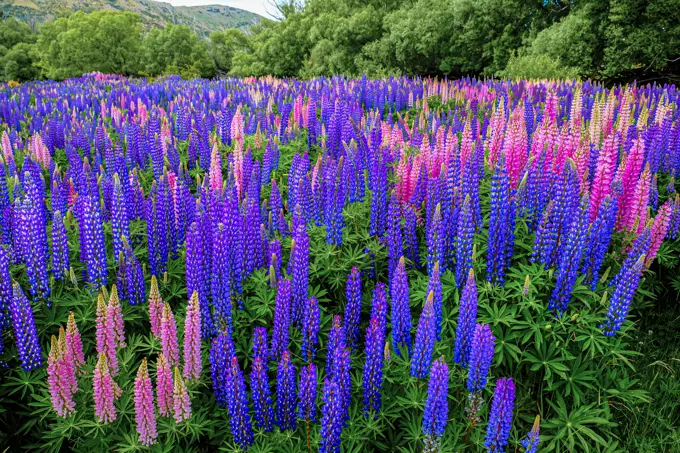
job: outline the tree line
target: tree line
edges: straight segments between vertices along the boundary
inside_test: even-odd
[[[37,78],[62,79],[93,71],[131,75],[179,74],[185,77],[212,77],[219,74],[311,77],[331,74],[381,76],[396,74],[457,77],[466,76],[549,78],[590,78],[608,81],[631,80],[676,80],[680,73],[680,5],[677,0],[282,0],[278,4],[279,21],[263,20],[245,32],[233,29],[215,32],[204,41],[186,26],[172,24],[144,32],[138,15],[130,12],[102,11],[86,14],[80,12],[43,24],[36,34],[27,26],[12,19],[0,23],[0,72],[4,80],[25,80]]]

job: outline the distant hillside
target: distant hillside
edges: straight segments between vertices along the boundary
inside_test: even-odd
[[[212,31],[233,28],[244,29],[260,20],[262,16],[243,10],[223,5],[212,5],[187,7],[183,6],[175,7],[168,3],[146,0],[0,0],[0,10],[5,17],[14,17],[25,22],[34,27],[48,20],[80,10],[87,12],[99,10],[133,11],[139,14],[146,29],[155,26],[161,27],[168,23],[185,24],[202,36],[208,36]]]

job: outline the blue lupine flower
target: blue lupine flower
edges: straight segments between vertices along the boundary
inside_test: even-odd
[[[514,245],[515,206],[514,198],[510,192],[510,181],[504,164],[500,164],[494,173],[492,180],[490,199],[489,230],[487,261],[487,278],[489,282],[494,282],[502,285],[505,280],[505,273],[509,267]]]
[[[324,383],[322,412],[320,433],[321,437],[319,448],[319,453],[340,453],[341,437],[344,424],[342,387],[340,383],[332,379],[326,379]]]
[[[205,339],[209,338],[215,331],[208,298],[209,285],[206,278],[205,259],[205,249],[202,235],[197,222],[193,222],[188,229],[186,235],[186,269],[187,291],[188,294],[198,293],[201,316],[201,323],[202,337]]]
[[[411,376],[419,378],[425,378],[429,373],[436,336],[433,302],[433,292],[430,292],[419,320],[411,364]]]
[[[252,363],[252,368],[250,377],[251,393],[253,404],[254,416],[257,426],[261,428],[266,432],[270,432],[274,429],[272,423],[274,418],[273,414],[271,394],[266,364],[267,359],[254,354],[254,359]]]
[[[520,442],[524,448],[526,453],[537,453],[540,442],[540,417],[541,416],[537,415],[531,430],[527,435],[527,437]]]
[[[14,283],[13,288],[13,297],[9,307],[14,335],[22,368],[26,371],[30,371],[38,368],[43,365],[42,349],[41,348],[35,323],[34,314],[29,302],[18,283]]]
[[[220,407],[226,408],[228,403],[227,396],[227,382],[225,379],[230,367],[231,362],[231,358],[235,356],[235,348],[231,337],[229,333],[225,331],[221,331],[212,341],[209,357],[210,361],[211,376],[215,397]]]
[[[512,378],[502,378],[497,381],[489,416],[485,441],[485,446],[490,453],[504,453],[507,445],[512,425],[515,395],[515,387]]]
[[[363,384],[364,386],[364,411],[367,417],[370,410],[373,409],[376,413],[380,411],[381,403],[381,391],[383,376],[382,372],[384,364],[383,348],[385,343],[386,331],[386,307],[387,303],[384,284],[378,283],[374,292],[372,313],[369,325],[366,331],[366,338],[364,374]]]
[[[316,406],[317,390],[317,371],[314,363],[310,363],[307,365],[302,367],[300,371],[300,379],[298,395],[299,400],[298,407],[298,418],[299,418],[308,422],[316,422],[317,414]]]
[[[396,193],[393,191],[389,201],[386,238],[388,255],[388,282],[391,282],[394,271],[403,252],[403,240],[401,224],[400,208],[397,200]]]
[[[411,330],[411,319],[409,301],[409,294],[408,279],[405,267],[405,261],[403,256],[399,262],[395,270],[390,286],[390,290],[392,302],[391,316],[392,332],[392,341],[395,352],[401,357],[399,346],[406,346],[410,354],[412,345]]]
[[[291,360],[289,351],[285,350],[282,355],[277,367],[276,394],[277,401],[276,403],[275,418],[277,426],[283,431],[289,429],[296,430],[296,403],[297,399],[296,380],[296,370]]]
[[[471,268],[468,274],[467,281],[460,300],[459,314],[456,332],[454,355],[454,361],[462,366],[466,366],[469,362],[477,314],[477,289],[474,272]]]
[[[95,289],[106,285],[107,279],[106,250],[104,240],[104,235],[100,210],[98,201],[87,195],[80,195],[78,198],[78,218],[80,226],[80,236],[81,260],[85,265],[86,277],[86,281],[92,285]]]
[[[234,439],[234,443],[246,450],[252,444],[254,440],[251,420],[248,407],[248,403],[245,382],[243,375],[239,367],[237,358],[233,356],[230,362],[229,368],[226,374],[226,396],[230,417],[230,427]]]
[[[361,276],[358,269],[355,265],[348,276],[346,288],[346,302],[344,322],[344,329],[347,336],[347,341],[350,347],[356,349],[358,345],[359,333],[359,327],[361,319],[362,302],[361,287]]]
[[[493,360],[495,345],[495,338],[491,331],[489,326],[484,324],[477,324],[475,328],[473,337],[468,371],[467,388],[469,392],[477,392],[482,390],[486,387],[487,376]]]
[[[474,234],[474,222],[471,201],[468,195],[464,200],[458,220],[458,224],[457,233],[455,241],[456,259],[455,274],[457,287],[462,287],[465,276],[472,267],[473,238]]]
[[[615,225],[618,205],[610,196],[607,196],[599,207],[597,215],[591,227],[591,230],[584,254],[584,262],[582,268],[582,273],[586,275],[585,283],[590,284],[591,290],[595,291],[600,275],[600,271],[610,243]]]
[[[433,292],[433,303],[435,322],[436,337],[438,341],[441,340],[442,325],[443,317],[443,295],[442,284],[440,276],[440,263],[436,262],[429,279],[427,293]]]
[[[70,262],[68,242],[68,238],[61,211],[55,211],[53,216],[52,227],[52,269],[55,280],[62,281],[68,273],[70,268]]]
[[[280,280],[278,287],[274,316],[274,324],[271,343],[270,356],[270,360],[278,361],[282,353],[288,349],[291,311],[290,304],[291,306],[291,284],[290,280]]]
[[[641,254],[635,262],[631,265],[625,262],[617,277],[618,282],[613,292],[609,302],[609,306],[605,322],[600,326],[606,336],[614,336],[624,323],[629,312],[631,303],[639,284],[644,268],[645,254]]]
[[[432,275],[436,263],[444,263],[444,242],[445,238],[444,231],[444,226],[441,213],[441,205],[437,204],[434,211],[431,225],[428,229],[427,234],[427,260],[428,274]]]
[[[304,304],[307,300],[308,283],[309,275],[309,250],[310,244],[305,222],[298,205],[294,219],[294,229],[293,238],[295,242],[295,246],[291,251],[290,263],[291,269],[291,321],[296,325],[300,325],[302,321]]]
[[[114,259],[118,260],[124,249],[123,243],[130,240],[129,219],[127,211],[127,206],[121,183],[116,174],[113,185],[113,193],[111,205],[111,223],[112,227]]]
[[[312,296],[305,305],[305,310],[304,319],[302,327],[302,341],[301,354],[304,360],[308,363],[313,361],[318,343],[318,337],[320,326],[320,310],[316,297]]]
[[[372,236],[382,236],[386,229],[387,207],[387,170],[386,165],[382,156],[374,157],[369,180],[372,184],[371,188],[372,192],[371,201],[371,215],[369,233]]]
[[[255,327],[253,335],[253,360],[258,357],[262,358],[262,362],[266,365],[269,360],[268,337],[266,327]]]
[[[425,405],[422,429],[426,437],[424,443],[425,443],[423,452],[432,453],[440,452],[440,441],[443,436],[448,419],[448,394],[449,372],[448,366],[442,356],[432,364],[428,386],[428,393]]]

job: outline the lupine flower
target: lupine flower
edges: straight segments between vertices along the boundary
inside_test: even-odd
[[[395,192],[393,191],[389,202],[386,238],[388,253],[388,281],[391,282],[394,271],[403,252],[403,240],[401,222],[400,207]]]
[[[459,314],[456,332],[454,356],[454,361],[463,366],[468,365],[471,350],[477,314],[477,289],[474,271],[471,269],[468,274],[467,281],[460,300]]]
[[[183,376],[185,380],[199,379],[202,369],[201,342],[201,322],[198,292],[194,291],[187,307],[184,328],[183,356],[184,360]]]
[[[448,366],[442,357],[441,357],[433,363],[430,373],[427,399],[425,405],[425,409],[423,421],[423,432],[425,436],[424,452],[430,452],[435,453],[440,451],[440,441],[443,436],[448,419],[448,394],[449,372]]]
[[[190,418],[191,416],[191,403],[187,388],[182,378],[179,368],[176,366],[174,370],[174,380],[173,401],[174,417],[177,423],[179,423]]]
[[[659,209],[657,215],[654,219],[651,234],[651,244],[646,256],[645,266],[648,267],[654,259],[669,229],[672,206],[672,201],[668,199]]]
[[[147,446],[153,445],[156,441],[158,436],[152,383],[148,373],[147,359],[144,358],[138,370],[135,382],[134,395],[135,413],[136,429],[139,435],[139,440],[142,445]]]
[[[342,321],[342,317],[339,315],[334,315],[333,318],[331,328],[328,335],[327,347],[326,368],[330,372],[333,368],[336,349],[343,348],[346,343],[346,335]]]
[[[322,412],[320,433],[321,437],[319,448],[319,453],[340,453],[341,436],[344,424],[342,387],[340,383],[331,379],[326,379],[324,383]]]
[[[490,197],[489,232],[487,263],[487,280],[502,285],[505,280],[505,273],[510,264],[514,245],[515,202],[510,189],[510,184],[505,165],[500,164],[493,175]]]
[[[96,289],[106,286],[107,280],[106,251],[101,215],[98,200],[94,200],[88,195],[80,195],[78,198],[78,206],[77,208],[79,224],[81,255],[81,261],[85,264],[86,276],[86,281],[92,285]]]
[[[346,288],[346,302],[344,322],[344,328],[349,346],[356,350],[358,345],[359,335],[359,326],[361,319],[362,300],[361,291],[361,277],[358,269],[355,265],[348,276]]]
[[[295,412],[296,406],[296,371],[290,357],[290,352],[287,350],[283,352],[281,359],[278,364],[277,372],[276,393],[277,400],[276,407],[276,423],[282,431],[289,429],[296,430],[296,416]]]
[[[107,367],[113,375],[117,374],[118,369],[117,350],[115,329],[113,323],[113,317],[108,315],[108,308],[105,302],[102,294],[99,293],[96,314],[96,349],[98,354],[104,353],[107,358]]]
[[[443,311],[443,302],[442,283],[440,277],[440,263],[436,262],[432,270],[428,284],[427,293],[433,292],[433,302],[436,336],[437,340],[441,340],[441,332],[443,327],[442,323]]]
[[[419,320],[411,364],[411,376],[419,378],[425,378],[429,373],[436,337],[433,301],[433,292],[430,292]]]
[[[488,325],[482,324],[477,324],[475,328],[471,346],[471,350],[468,371],[467,388],[469,392],[477,392],[483,390],[486,385],[488,372],[491,366],[493,360],[495,344],[495,338]]]
[[[445,242],[444,228],[441,211],[441,205],[437,204],[434,211],[432,223],[427,232],[427,264],[429,276],[433,274],[435,263],[444,263],[444,240]]]
[[[221,331],[216,338],[213,339],[210,351],[210,358],[211,378],[213,385],[213,390],[216,400],[221,407],[227,407],[227,392],[225,376],[229,369],[231,362],[231,358],[235,356],[235,348],[231,337],[229,333],[225,331]]]
[[[645,258],[645,254],[641,254],[636,262],[632,264],[626,261],[617,276],[618,281],[610,299],[606,320],[600,327],[606,336],[614,336],[624,323],[628,314],[632,300],[639,284],[642,275]]]
[[[457,233],[455,237],[456,262],[455,273],[457,286],[461,287],[466,274],[472,267],[472,258],[474,227],[474,221],[470,197],[466,197],[463,203],[458,221]]]
[[[67,356],[67,346],[65,340],[60,341],[53,335],[51,338],[51,348],[48,357],[48,363],[47,370],[49,391],[53,408],[59,417],[65,418],[75,412],[75,403],[73,400],[73,394],[78,389],[76,385],[74,389],[75,379],[75,374],[74,363]]]
[[[512,425],[515,395],[515,387],[512,378],[502,378],[497,381],[489,416],[485,441],[485,447],[492,453],[498,452],[500,453],[504,452],[507,445]]]
[[[82,341],[73,313],[74,312],[69,312],[65,337],[67,352],[72,358],[74,366],[76,371],[80,370],[85,364]]]
[[[311,362],[314,358],[316,346],[318,345],[318,337],[320,326],[320,310],[316,297],[312,296],[308,301],[305,307],[304,321],[302,327],[302,340],[301,355],[306,362]]]
[[[405,260],[402,256],[397,266],[390,284],[390,289],[392,302],[391,317],[393,346],[396,353],[401,356],[399,345],[406,346],[410,354],[412,341],[411,336],[411,319],[409,301],[409,294],[408,279],[405,267]]]
[[[108,368],[106,355],[100,352],[97,364],[94,371],[93,386],[93,392],[95,407],[95,415],[99,423],[107,424],[115,420],[117,416],[114,405],[114,401],[116,397],[116,386],[110,373]]]
[[[274,324],[270,349],[271,359],[277,361],[285,350],[288,349],[291,311],[291,292],[290,294],[291,284],[290,280],[280,280],[276,298],[276,304],[274,314]]]
[[[383,354],[383,346],[385,342],[385,326],[376,318],[372,318],[366,332],[366,344],[363,385],[364,385],[364,411],[367,418],[371,409],[375,412],[373,416],[375,418],[381,407],[381,389],[382,387],[384,359]]]
[[[617,204],[611,197],[607,197],[601,204],[596,217],[590,229],[590,234],[588,240],[585,245],[584,258],[582,273],[587,274],[586,282],[589,282],[592,290],[594,291],[598,282],[602,265],[610,243],[616,220]]]
[[[521,445],[525,448],[525,453],[537,453],[540,442],[540,415],[537,415],[531,430],[527,435],[527,437],[521,441]]]
[[[248,409],[248,405],[245,381],[242,373],[239,367],[237,358],[234,355],[230,360],[230,365],[226,372],[226,399],[228,403],[230,418],[230,427],[235,443],[245,450],[253,443],[253,433],[251,421]]]
[[[160,331],[161,346],[162,352],[171,368],[177,366],[179,363],[179,352],[175,319],[169,304],[166,301],[163,308],[163,313],[161,318]]]
[[[254,359],[252,363],[252,368],[250,377],[251,383],[251,392],[253,403],[254,415],[257,426],[264,429],[265,432],[271,432],[273,428],[272,422],[274,418],[271,395],[267,373],[266,364],[267,359],[258,354],[254,354]]]
[[[29,302],[18,283],[15,282],[12,287],[13,293],[13,297],[9,307],[14,335],[22,368],[26,371],[30,371],[38,368],[43,365],[42,351],[39,341],[33,311]]]
[[[10,261],[10,254],[4,247],[0,246],[0,332],[5,326],[9,326],[10,320],[9,309],[12,303],[13,297],[13,288],[12,281],[9,269]],[[0,345],[2,345],[2,341],[0,339]]]
[[[111,292],[107,309],[107,322],[112,326],[115,337],[116,348],[126,348],[125,339],[124,322],[116,285],[112,285]]]
[[[315,422],[317,417],[316,401],[317,395],[317,369],[313,362],[307,365],[302,367],[300,371],[300,377],[298,395],[299,400],[298,405],[298,418],[299,418],[308,422]]]
[[[53,216],[52,229],[52,267],[54,278],[59,281],[63,280],[65,275],[67,275],[70,267],[69,249],[68,244],[68,238],[62,215],[60,211],[56,211]]]
[[[174,387],[172,371],[168,362],[163,353],[158,356],[156,367],[156,391],[157,403],[160,415],[169,417],[174,410],[174,404],[173,395]]]
[[[151,281],[151,286],[149,298],[149,315],[151,326],[151,331],[156,338],[160,338],[161,332],[160,328],[164,305],[164,303],[160,295],[156,276],[152,274]]]

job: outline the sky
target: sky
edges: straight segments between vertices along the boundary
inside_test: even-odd
[[[217,4],[226,5],[253,12],[261,15],[267,18],[271,18],[271,14],[267,11],[274,12],[275,10],[272,4],[272,0],[157,0],[170,3],[174,6],[192,6]]]

